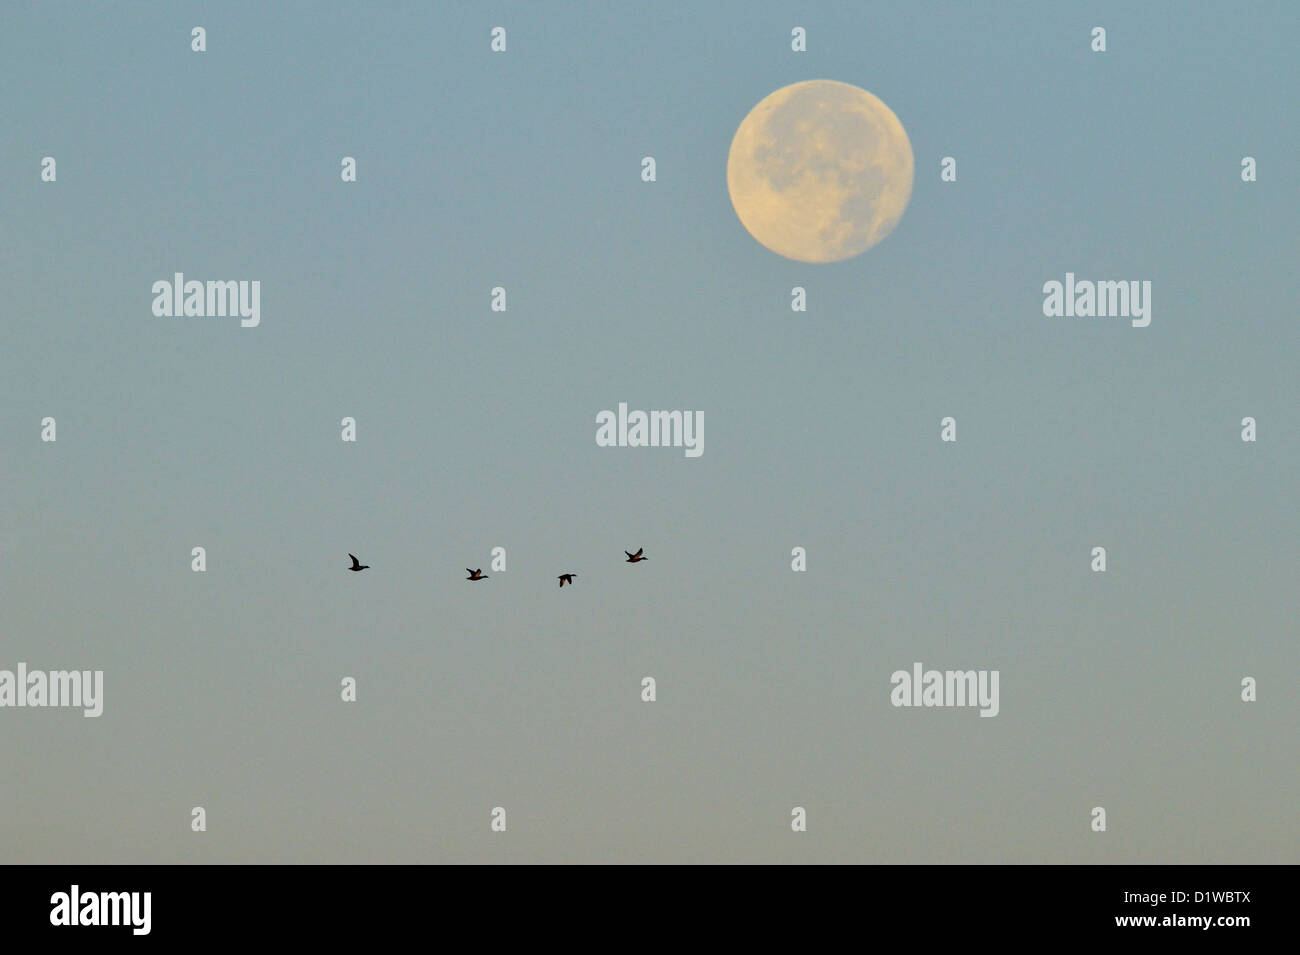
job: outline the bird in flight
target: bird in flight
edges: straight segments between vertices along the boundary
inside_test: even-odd
[[[471,575],[465,579],[475,581],[484,579],[488,579],[486,575],[481,574],[481,569],[472,570],[466,567],[467,572]]]
[[[352,561],[352,566],[348,569],[354,572],[358,572],[365,569],[369,569],[369,565],[361,565],[357,557],[349,553],[348,555]]]
[[[570,573],[559,575],[558,579],[560,581],[559,585],[562,589],[566,582],[571,585],[573,585],[573,579],[578,574]]]
[[[634,563],[648,559],[647,557],[642,556],[643,548],[640,548],[635,554],[625,551],[627,558],[626,562],[630,562]]]

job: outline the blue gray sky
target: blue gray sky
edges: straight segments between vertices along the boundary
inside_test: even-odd
[[[3,192],[0,196],[0,668],[103,669],[104,716],[52,709],[0,709],[0,859],[9,862],[1297,862],[1298,741],[1296,327],[1297,12],[1293,4],[996,4],[234,4],[5,3],[0,11]],[[814,77],[853,83],[883,99],[908,131],[917,167],[911,203],[892,236],[859,257],[823,266],[780,259],[744,232],[726,194],[726,153],[740,120],[773,89]],[[179,271],[191,278],[260,280],[262,324],[152,316],[150,285]],[[890,706],[890,674],[912,666],[1000,670],[1000,714]],[[1044,317],[1042,284],[1065,276],[1152,281],[1152,324]],[[595,414],[618,406],[703,411],[706,452],[596,447]],[[508,549],[508,570],[476,585],[463,579],[497,545]],[[1107,808],[1109,832],[1089,831],[1091,807]],[[507,28],[507,53],[489,52],[490,28]],[[958,182],[940,183],[941,157],[958,159]],[[1241,182],[1241,157],[1257,157],[1259,182]],[[808,832],[790,832],[791,807],[807,807]],[[358,702],[339,701],[341,677],[358,679]],[[358,182],[340,182],[342,156],[357,157]],[[358,443],[340,442],[342,417],[358,419]],[[508,289],[508,312],[488,310],[493,286]],[[489,832],[492,807],[507,808],[508,832]],[[808,572],[790,571],[791,547],[807,547]],[[1259,680],[1258,702],[1240,702],[1242,677]],[[41,157],[57,158],[57,183],[40,182]],[[790,51],[791,27],[807,29],[808,53]],[[958,442],[938,441],[945,415],[957,418]],[[790,312],[794,285],[808,289],[808,312]],[[1108,548],[1107,573],[1089,571],[1095,545]],[[1258,419],[1258,442],[1240,441],[1242,417]],[[190,572],[193,546],[207,548],[208,572]],[[57,443],[38,440],[44,416],[57,418]],[[208,832],[189,831],[193,806],[207,809]],[[207,29],[207,53],[190,51],[191,27]],[[1107,53],[1088,49],[1096,25],[1108,29]],[[640,702],[645,675],[658,680],[658,701]],[[658,181],[640,181],[644,155],[656,157]],[[347,574],[349,551],[373,569]]]

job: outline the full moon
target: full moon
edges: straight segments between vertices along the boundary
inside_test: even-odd
[[[880,242],[895,228],[910,200],[915,165],[910,140],[896,115],[876,96],[856,86],[831,80],[809,80],[780,88],[759,102],[742,121],[731,143],[727,168],[727,184],[732,204],[742,224],[761,245],[785,257],[804,262],[836,262],[855,256]]]

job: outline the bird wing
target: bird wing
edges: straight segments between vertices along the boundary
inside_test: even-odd
[[[471,569],[467,568],[466,567],[467,573],[468,573],[472,575],[476,573],[477,572]]]
[[[639,548],[637,552],[633,555],[630,556],[639,557],[642,555],[643,549],[644,548]]]
[[[359,560],[353,555],[349,553],[348,555],[351,559],[354,567],[359,565]]]

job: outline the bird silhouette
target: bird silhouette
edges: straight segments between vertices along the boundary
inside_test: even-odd
[[[630,562],[634,563],[648,559],[647,557],[642,556],[643,548],[640,548],[635,554],[625,551],[627,558],[626,562]]]
[[[488,579],[486,575],[481,574],[481,569],[472,570],[466,567],[467,572],[471,575],[465,579],[475,581],[484,579]]]
[[[573,579],[578,574],[570,573],[565,574],[559,575],[559,585],[562,589],[566,582],[571,585],[573,585]]]
[[[348,569],[354,572],[358,572],[365,569],[369,569],[369,565],[361,565],[357,557],[349,553],[348,555],[352,561],[352,566]]]

